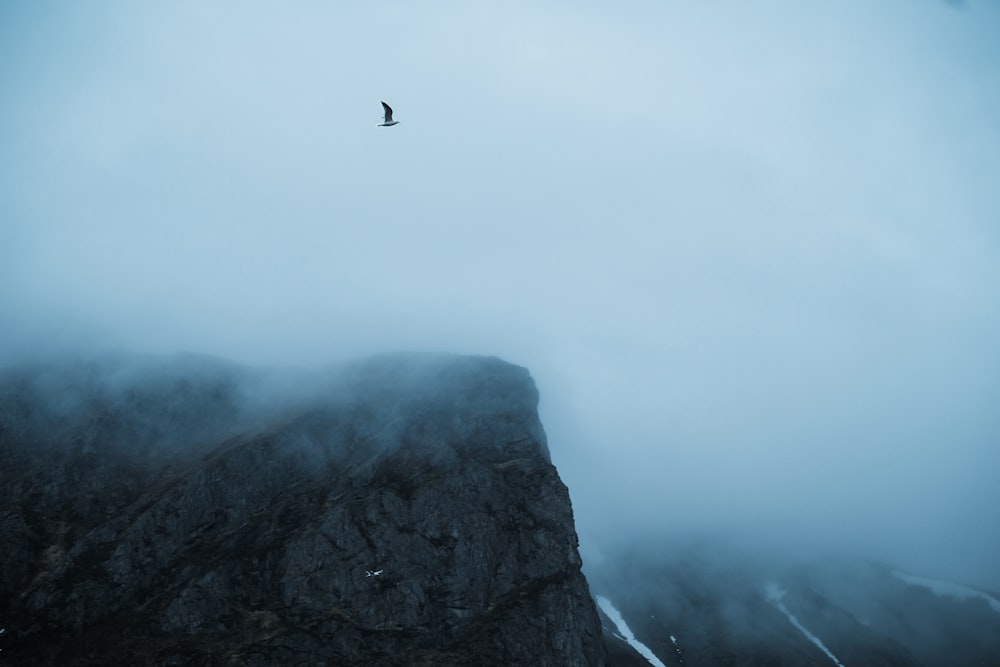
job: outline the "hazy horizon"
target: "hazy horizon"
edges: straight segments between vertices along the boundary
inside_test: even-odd
[[[537,381],[553,460],[570,490],[585,554],[637,535],[712,535],[783,548],[840,549],[892,560],[917,572],[1000,588],[1000,192],[1000,4],[933,0],[810,4],[779,0],[749,4],[730,0],[709,6],[677,2],[575,5],[382,3],[347,9],[323,3],[5,3],[0,10],[0,363],[77,351],[122,348],[144,353],[200,352],[251,364],[314,366],[386,351],[428,350],[495,355],[529,368]],[[380,129],[381,99],[393,105],[398,126]]]

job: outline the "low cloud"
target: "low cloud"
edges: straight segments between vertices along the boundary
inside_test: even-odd
[[[111,3],[98,10],[3,9],[0,45],[8,102],[0,111],[4,148],[0,163],[0,361],[5,363],[101,348],[165,354],[185,349],[255,365],[317,366],[396,349],[497,355],[532,369],[553,458],[571,489],[585,551],[641,535],[724,533],[791,547],[848,548],[899,561],[912,570],[999,586],[1000,538],[994,537],[1000,373],[1000,237],[995,230],[998,135],[996,8],[981,5],[941,23],[936,2],[889,9],[855,1],[822,8],[792,2],[714,11],[677,7],[615,9],[584,3],[577,12],[512,5],[443,11],[387,6],[366,9],[242,7],[181,2],[158,8]],[[393,105],[400,125],[377,129],[381,98]]]

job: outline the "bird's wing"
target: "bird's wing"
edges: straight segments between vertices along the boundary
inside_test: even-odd
[[[388,122],[392,120],[392,114],[393,112],[391,107],[383,101],[381,103],[384,109],[385,113],[385,121]]]

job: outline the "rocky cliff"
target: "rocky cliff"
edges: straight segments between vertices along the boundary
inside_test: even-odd
[[[0,661],[8,665],[603,665],[605,661],[600,622],[582,573],[569,496],[551,463],[537,412],[537,391],[527,371],[493,358],[393,355],[314,374],[253,371],[216,361],[195,358],[20,367],[0,377],[0,629]]]

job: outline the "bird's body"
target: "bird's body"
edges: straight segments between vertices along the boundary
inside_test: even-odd
[[[383,107],[384,111],[384,122],[378,125],[380,127],[385,127],[392,126],[400,122],[393,120],[392,116],[393,112],[391,107],[383,101],[381,103]]]

